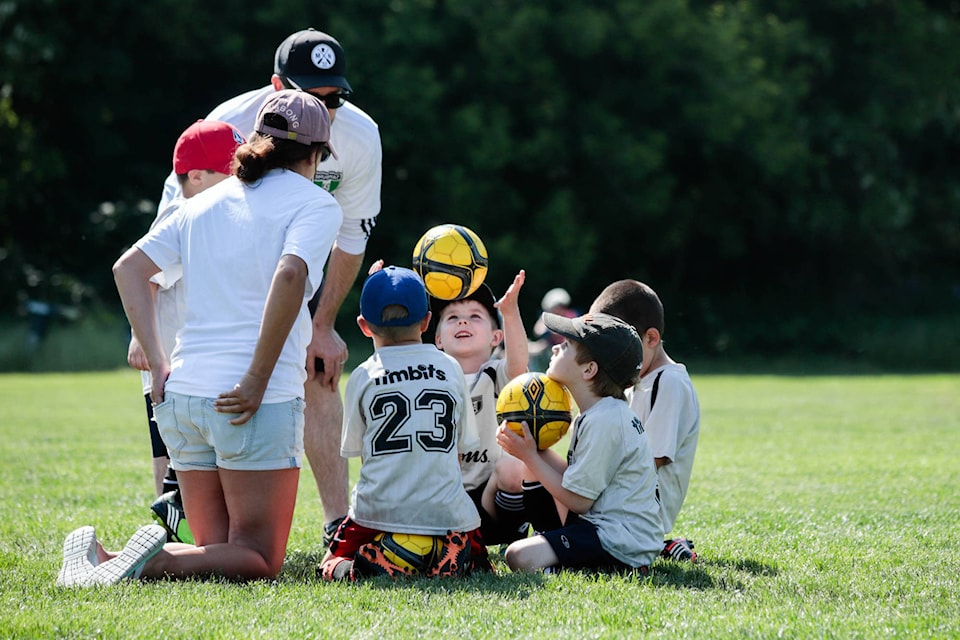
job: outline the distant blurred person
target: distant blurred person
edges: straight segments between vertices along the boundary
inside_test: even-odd
[[[563,343],[563,338],[548,330],[540,315],[533,327],[533,339],[529,344],[529,353],[531,361],[531,370],[543,372],[549,364],[553,346]],[[563,288],[558,287],[548,290],[541,300],[541,309],[542,313],[550,313],[568,318],[578,317],[581,313],[571,306],[571,295]]]

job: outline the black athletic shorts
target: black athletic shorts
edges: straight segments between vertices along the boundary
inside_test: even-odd
[[[581,518],[578,514],[570,513],[564,526],[559,529],[544,532],[540,534],[545,538],[557,556],[561,567],[565,569],[583,569],[608,573],[625,573],[634,572],[633,568],[615,558],[604,549],[598,537],[596,525]],[[646,574],[646,568],[639,568],[639,572]]]

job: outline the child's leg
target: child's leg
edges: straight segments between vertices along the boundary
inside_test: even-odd
[[[363,545],[370,543],[380,531],[371,529],[358,524],[348,517],[344,517],[333,535],[329,548],[317,569],[317,576],[328,581],[353,578],[354,562],[358,552]]]
[[[558,509],[558,504],[550,493],[538,482],[523,481],[523,502],[524,512],[528,521],[536,532],[542,532],[560,528],[563,522]]]
[[[505,553],[505,560],[512,571],[535,571],[556,565],[560,562],[549,542],[541,534],[532,537],[516,541],[508,546]]]
[[[524,505],[522,483],[524,467],[522,461],[505,454],[497,463],[491,476],[484,486],[478,507],[481,515],[484,540],[486,544],[509,543],[526,536],[528,525]]]

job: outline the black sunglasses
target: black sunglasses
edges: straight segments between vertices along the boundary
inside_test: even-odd
[[[310,94],[318,99],[329,109],[336,109],[342,107],[346,100],[350,94],[347,92],[338,92],[321,96],[316,94]]]
[[[331,155],[331,151],[329,145],[325,142],[321,143],[320,160],[321,163],[327,160]]]
[[[336,109],[342,107],[345,101],[351,93],[347,91],[342,91],[321,96],[317,94],[311,93],[297,85],[292,79],[284,78],[285,82],[290,88],[302,91],[311,95],[319,100],[329,109]]]

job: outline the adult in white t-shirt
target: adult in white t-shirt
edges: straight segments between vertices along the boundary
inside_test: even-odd
[[[182,203],[178,214],[161,222],[124,254],[113,269],[129,321],[151,366],[155,415],[181,486],[184,505],[197,546],[172,542],[159,551],[150,544],[128,544],[125,551],[76,580],[80,584],[109,584],[134,575],[152,578],[218,574],[232,579],[275,578],[281,569],[294,510],[303,450],[304,354],[313,332],[306,304],[322,281],[324,268],[343,216],[335,199],[311,182],[317,166],[330,152],[330,118],[319,101],[301,91],[277,91],[261,106],[250,142],[237,149],[234,176]],[[157,329],[150,277],[180,264],[187,313],[169,362]]]
[[[322,98],[333,121],[331,143],[338,155],[319,164],[313,180],[336,198],[343,211],[343,220],[329,261],[322,291],[311,302],[314,330],[306,356],[306,366],[309,376],[305,389],[306,402],[305,449],[320,493],[325,519],[325,544],[348,508],[348,462],[339,455],[340,426],[343,407],[338,385],[349,351],[334,326],[338,311],[360,271],[367,243],[380,210],[382,148],[377,124],[365,112],[343,99],[353,91],[345,76],[346,67],[343,49],[335,38],[312,28],[291,34],[278,48],[270,85],[235,97],[216,107],[206,118],[230,122],[246,135],[252,130],[255,115],[265,97],[284,88],[302,89]],[[160,208],[177,194],[176,180],[171,175],[166,182]],[[314,372],[320,360],[323,371]]]

